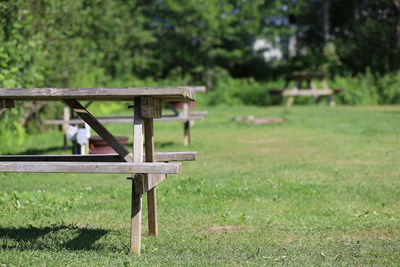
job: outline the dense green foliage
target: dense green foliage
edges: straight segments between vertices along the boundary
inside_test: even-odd
[[[382,74],[398,70],[400,65],[400,0],[375,0],[371,1],[361,0],[322,0],[312,1],[306,0],[288,1],[282,0],[282,2],[286,2],[289,8],[288,12],[292,15],[295,25],[299,43],[298,48],[306,51],[308,53],[302,53],[294,59],[294,63],[303,68],[318,68],[329,62],[332,55],[327,55],[326,44],[330,42],[336,49],[337,62],[332,62],[329,71],[333,74],[348,72],[353,74],[370,70]],[[325,15],[324,11],[325,5],[327,8]]]
[[[72,174],[0,174],[0,265],[13,266],[270,266],[398,266],[400,262],[400,184],[399,175],[400,153],[400,107],[339,107],[335,108],[296,106],[290,109],[282,107],[209,107],[207,119],[197,122],[193,129],[193,142],[190,149],[200,151],[197,162],[183,163],[181,175],[171,175],[157,188],[160,232],[157,238],[147,236],[147,212],[143,213],[143,231],[142,256],[128,255],[130,206],[130,186],[124,175]],[[29,137],[23,145],[14,148],[13,152],[36,151],[44,154],[65,152],[57,149],[62,145],[61,132],[51,131]],[[185,151],[181,143],[181,123],[155,123],[156,151]],[[253,115],[257,117],[280,116],[286,121],[277,125],[259,125],[232,122],[232,116]],[[132,129],[129,124],[109,124],[110,131],[124,135],[132,135]]]
[[[398,103],[400,96],[399,68],[400,60],[400,2],[396,0],[357,1],[331,0],[274,0],[270,1],[214,0],[205,1],[187,0],[90,0],[0,0],[0,87],[76,87],[204,84],[213,91],[207,96],[199,99],[201,104],[241,104],[264,105],[280,103],[280,99],[264,94],[268,89],[282,87],[281,76],[294,70],[322,71],[332,75],[331,85],[345,88],[345,94],[337,99],[340,104],[365,104]],[[25,131],[20,125],[22,111],[16,109],[11,112],[0,113],[0,138],[18,133],[16,140],[22,140]],[[263,54],[267,48],[256,51],[253,47],[255,40],[265,39],[284,54],[281,60],[265,60]],[[60,110],[49,104],[46,115],[55,117]],[[289,55],[289,39],[297,39],[293,55]]]
[[[0,5],[0,87],[65,86],[92,86],[116,79],[178,79],[186,83],[204,83],[211,87],[225,71],[234,77],[251,77],[260,80],[278,76],[292,70],[322,70],[335,75],[363,73],[369,69],[373,73],[383,74],[397,70],[400,63],[400,4],[398,0],[356,1],[330,0],[304,1],[275,0],[271,1],[255,0],[250,1],[226,0],[194,1],[170,0],[147,1],[133,0],[97,0],[93,1],[77,0],[66,1],[34,0],[1,0]],[[284,60],[266,62],[262,56],[262,51],[253,51],[253,45],[256,39],[267,39],[283,52]],[[295,55],[288,56],[288,39],[296,35]],[[329,4],[327,14],[322,10]],[[330,17],[324,21],[324,16]]]

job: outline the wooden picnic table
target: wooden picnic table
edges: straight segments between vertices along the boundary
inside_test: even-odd
[[[318,104],[322,96],[323,97],[327,97],[330,106],[333,107],[337,105],[333,97],[334,94],[338,94],[342,93],[343,89],[333,89],[329,88],[327,81],[328,76],[326,74],[318,72],[297,72],[292,73],[285,76],[285,84],[283,89],[277,89],[269,91],[270,94],[278,94],[284,97],[287,97],[286,106],[292,106],[294,103],[296,97],[311,97],[315,98]],[[314,81],[320,81],[322,88],[317,88]],[[294,81],[294,86],[290,88],[290,84]]]
[[[194,93],[187,88],[179,87],[144,87],[142,88],[52,88],[0,89],[0,108],[15,108],[15,101],[36,101],[40,100],[51,101],[62,101],[67,105],[102,138],[115,150],[117,154],[111,155],[63,155],[59,156],[41,155],[14,155],[0,156],[0,172],[53,173],[123,173],[131,175],[132,183],[131,216],[131,239],[130,246],[133,253],[140,254],[141,242],[141,228],[142,194],[147,192],[148,200],[148,214],[149,234],[154,236],[158,235],[156,192],[156,186],[166,178],[166,174],[176,174],[180,172],[180,163],[168,163],[172,161],[178,161],[195,160],[196,152],[178,152],[154,153],[154,135],[153,120],[162,116],[162,101],[194,101]],[[99,101],[132,101],[134,105],[133,123],[133,153],[129,152],[85,107],[80,104],[80,100]]]

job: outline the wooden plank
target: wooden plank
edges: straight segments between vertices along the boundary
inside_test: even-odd
[[[146,183],[144,190],[147,190],[148,212],[148,217],[149,235],[154,236],[158,235],[157,209],[156,190],[153,180],[160,178],[160,179],[164,178],[165,180],[165,175],[158,177],[151,175],[147,175]],[[155,162],[154,151],[154,134],[153,119],[144,119],[145,132],[145,162]],[[149,189],[149,181],[152,185],[151,189]]]
[[[189,117],[170,115],[166,115],[160,118],[157,118],[154,120],[162,122],[169,121],[177,121],[198,120],[203,120],[205,115],[203,114],[193,114],[191,113]],[[117,117],[97,117],[96,119],[101,123],[132,123],[134,119],[130,116],[119,116]],[[60,119],[56,119],[54,120],[48,120],[42,121],[46,125],[62,125],[65,121]],[[70,124],[84,124],[84,121],[80,119],[71,119],[67,122]]]
[[[134,188],[132,188],[131,207],[131,228],[130,249],[131,253],[139,255],[141,252],[141,230],[142,214],[141,216],[142,210],[142,199],[141,195],[136,195],[134,192]],[[132,186],[134,186],[134,181],[132,181]]]
[[[192,161],[196,160],[197,154],[196,150],[192,152],[155,152],[154,155],[155,157],[155,161],[160,162],[179,161]]]
[[[183,122],[187,121],[202,120],[204,119],[204,115],[191,115],[191,114],[188,116],[163,116],[162,118],[156,119],[154,120],[157,121],[163,122],[170,121],[179,121]]]
[[[107,162],[50,162],[8,161],[2,161],[0,164],[0,172],[9,172],[32,173],[129,173],[150,174],[148,173],[163,174],[176,174],[180,172],[180,163],[149,163]]]
[[[184,124],[184,139],[183,143],[185,147],[186,146],[190,144],[191,142],[190,127],[191,129],[190,125],[190,121],[185,121]]]
[[[79,162],[126,162],[117,154],[100,154],[98,155],[0,155],[0,161],[54,161]],[[193,151],[194,152],[155,152],[154,154],[156,162],[185,161],[192,161],[196,160],[197,152]]]
[[[162,112],[162,101],[159,99],[151,97],[141,97],[141,113],[143,118],[161,118]]]
[[[143,175],[135,175],[132,182],[131,221],[131,237],[130,248],[132,253],[136,254],[140,254],[141,250],[141,234],[142,212],[142,194],[135,193],[138,188],[143,188],[144,179]],[[141,113],[141,101],[140,97],[136,97],[134,103],[134,109],[133,138],[133,162],[143,162],[143,156],[144,158],[143,149],[144,140],[143,133],[143,119]]]
[[[66,104],[63,109],[63,121],[62,125],[63,137],[63,149],[66,150],[67,150],[68,146],[68,139],[67,135],[68,127],[69,126],[68,122],[71,118],[70,119],[71,114],[71,110],[70,109]]]
[[[186,88],[194,92],[205,92],[207,90],[206,86],[183,86],[183,88]]]
[[[65,99],[64,102],[69,106],[100,136],[123,158],[128,162],[132,162],[132,154],[122,145],[118,141],[101,123],[82,106],[78,101],[71,99]]]
[[[143,193],[151,191],[156,188],[156,186],[165,180],[166,180],[167,176],[166,174],[148,174],[147,177],[148,177],[147,181],[144,186],[143,191]],[[155,192],[154,190],[153,192]],[[157,232],[158,234],[158,231]]]
[[[15,108],[15,101],[11,99],[0,99],[0,108]]]
[[[190,135],[190,131],[191,125],[190,121],[185,121],[184,124],[184,139],[183,143],[185,147],[186,146],[190,144],[191,140]],[[185,117],[189,117],[189,104],[188,102],[184,102],[183,105],[183,116]]]
[[[137,194],[143,194],[147,192],[147,193],[153,189],[158,185],[164,181],[166,180],[167,176],[166,174],[147,174],[146,181],[141,188],[135,189]],[[151,208],[148,204],[148,208],[151,209]],[[150,198],[153,198],[151,195]],[[149,196],[148,194],[148,198],[149,200]],[[149,201],[152,202],[152,200]]]
[[[100,155],[0,155],[0,161],[19,161],[24,162],[22,161],[41,162],[124,162],[126,161],[117,154],[104,154]]]
[[[151,175],[147,175],[146,184],[144,190],[148,190],[147,194],[148,208],[148,217],[149,235],[154,236],[158,236],[157,208],[156,191],[156,187],[154,184],[153,180],[165,179],[165,175],[159,176],[159,177]],[[153,119],[149,118],[144,119],[145,132],[145,162],[155,162],[154,151],[154,134]],[[151,183],[151,187],[149,190],[149,181]]]
[[[55,100],[71,99],[82,100],[101,100],[105,101],[109,100],[118,101],[132,101],[134,97],[147,96],[155,97],[167,101],[177,101],[194,100],[195,93],[187,88],[183,87],[131,87],[127,88],[0,88],[0,98],[3,99],[26,100],[48,100],[46,101]]]
[[[0,155],[0,161],[21,161],[44,162],[124,162],[126,161],[117,154],[101,154],[97,155]],[[186,161],[192,161],[196,160],[197,152],[155,152],[154,157],[156,162]]]
[[[284,96],[300,96],[309,97],[324,96],[328,96],[333,94],[333,92],[332,90],[322,89],[323,90],[315,89],[310,89],[294,90],[288,89],[290,90],[286,90],[281,94]]]

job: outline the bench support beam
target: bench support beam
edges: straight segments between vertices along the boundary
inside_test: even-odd
[[[148,209],[148,219],[149,235],[154,236],[158,236],[157,208],[156,191],[156,187],[154,184],[153,180],[165,179],[165,175],[155,176],[151,175],[147,175],[146,184],[147,189],[149,189],[147,193]],[[154,151],[154,135],[153,118],[145,118],[144,120],[145,146],[145,154],[146,162],[155,162]],[[151,183],[151,188],[149,188],[149,183]]]
[[[179,163],[145,163],[141,162],[137,163],[117,162],[54,162],[50,163],[45,161],[40,162],[38,161],[0,161],[0,172],[15,173],[113,173],[130,174],[134,173],[145,174],[163,174],[167,173],[171,174],[175,174],[179,173],[180,169]]]
[[[131,244],[130,248],[132,253],[136,254],[140,254],[141,250],[141,234],[142,212],[142,194],[136,193],[136,188],[141,187],[144,179],[143,175],[135,175],[132,182],[131,213]],[[134,114],[133,137],[133,162],[143,162],[143,124],[143,120],[141,112],[141,102],[139,97],[136,97],[134,104]]]
[[[124,159],[128,162],[132,162],[132,154],[122,145],[118,141],[100,122],[81,105],[77,100],[69,99],[64,99],[64,102],[75,112],[100,136]]]

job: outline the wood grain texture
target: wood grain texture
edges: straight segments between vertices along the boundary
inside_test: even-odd
[[[206,86],[183,86],[183,88],[186,88],[194,92],[205,92],[207,90]]]
[[[143,188],[144,179],[144,175],[140,174],[135,174],[132,182],[131,201],[131,234],[130,245],[131,253],[137,254],[141,254],[141,235],[142,213],[142,194],[135,193],[138,191],[138,188]],[[144,140],[143,131],[143,120],[141,112],[141,101],[140,97],[136,97],[134,103],[134,112],[133,135],[133,155],[132,162],[139,163],[143,162],[143,156],[144,158],[143,149]]]
[[[0,155],[0,161],[20,161],[43,162],[124,162],[126,161],[117,154],[101,154],[97,155]],[[197,152],[155,152],[154,157],[156,162],[186,161],[192,161],[196,160]]]
[[[122,145],[119,142],[101,123],[82,106],[78,101],[71,99],[65,99],[64,102],[76,113],[100,136],[123,158],[128,162],[132,162],[132,154]]]
[[[0,172],[16,172],[39,173],[130,173],[130,174],[134,173],[147,174],[151,173],[158,174],[176,174],[180,172],[180,163],[149,163],[115,162],[47,162],[13,161],[2,161],[0,164]]]
[[[141,97],[141,113],[143,118],[161,118],[162,114],[162,101],[159,99],[152,97]]]
[[[105,101],[109,100],[116,101],[114,100],[123,101],[132,101],[134,97],[147,96],[152,96],[167,101],[178,101],[193,100],[195,99],[194,92],[184,87],[130,87],[128,88],[0,88],[0,99],[27,100],[48,100],[46,101],[55,100],[71,99],[84,100],[101,100]]]
[[[148,217],[149,235],[154,236],[158,235],[157,209],[156,190],[156,186],[154,185],[149,190],[149,181],[153,184],[153,180],[157,179],[159,177],[153,177],[150,173],[145,180],[145,186],[144,190],[148,190],[147,194],[148,208]],[[145,162],[155,162],[154,151],[154,133],[153,118],[145,118],[144,121],[145,150]]]
[[[167,176],[166,174],[148,174],[146,179],[147,179],[146,181],[141,188],[136,188],[135,190],[136,194],[143,194],[147,192],[151,191],[159,184],[166,180]],[[150,206],[149,207],[150,209]]]
[[[315,96],[313,97],[322,96],[328,96],[333,94],[333,91],[328,89],[305,89],[297,90],[287,89],[289,90],[284,90],[282,94],[284,96],[301,96],[310,97]]]
[[[184,146],[188,146],[191,142],[190,125],[190,121],[185,121],[184,124],[184,140],[183,142]]]
[[[181,116],[173,116],[167,115],[160,118],[157,118],[154,120],[162,122],[171,121],[177,121],[200,120],[204,119],[205,115],[203,114],[195,114],[191,113],[189,117]],[[134,119],[130,116],[117,116],[115,117],[97,117],[96,119],[101,123],[132,123]],[[60,125],[64,124],[65,121],[61,119],[56,119],[52,120],[45,120],[42,122],[46,125]],[[70,124],[84,124],[84,121],[80,119],[71,119],[68,121],[66,121]]]

